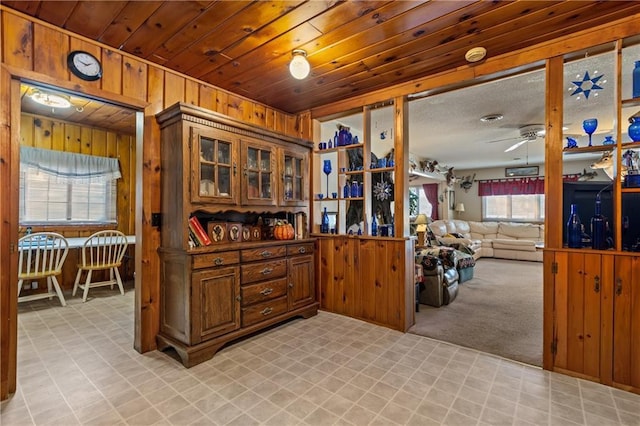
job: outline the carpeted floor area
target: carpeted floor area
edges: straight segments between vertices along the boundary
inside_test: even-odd
[[[408,332],[464,346],[518,361],[538,366],[542,366],[543,284],[543,266],[542,262],[516,261],[486,258],[480,258],[476,264],[473,279],[460,285],[458,297],[449,305],[436,308],[420,304],[420,312],[416,312],[416,324]]]

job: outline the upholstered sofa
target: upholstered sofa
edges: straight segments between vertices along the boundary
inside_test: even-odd
[[[507,259],[535,261],[542,262],[543,257],[542,248],[544,240],[544,224],[503,222],[482,222],[458,220],[435,220],[429,226],[440,245],[453,245],[462,243],[473,250],[475,259],[482,257],[491,257]]]

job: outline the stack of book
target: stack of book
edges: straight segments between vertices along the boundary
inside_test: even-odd
[[[197,218],[193,215],[189,220],[189,227],[188,225],[189,233],[189,242],[192,247],[200,247],[207,246],[211,244],[211,240]]]

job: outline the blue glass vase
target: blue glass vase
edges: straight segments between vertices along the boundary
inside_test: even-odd
[[[571,213],[567,225],[566,233],[567,245],[570,248],[582,248],[582,230],[581,221],[577,211],[577,204],[571,204]]]
[[[632,122],[629,127],[628,130],[628,134],[631,139],[635,142],[640,141],[640,117],[631,117]]]

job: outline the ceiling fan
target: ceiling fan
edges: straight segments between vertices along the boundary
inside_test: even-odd
[[[504,152],[509,152],[514,150],[518,148],[528,142],[532,142],[540,138],[544,138],[544,126],[540,124],[533,124],[531,125],[527,125],[520,127],[519,132],[519,137],[515,138],[513,137],[504,139],[489,141],[486,143],[494,143],[507,141],[517,139],[515,140],[519,140],[504,150]]]

